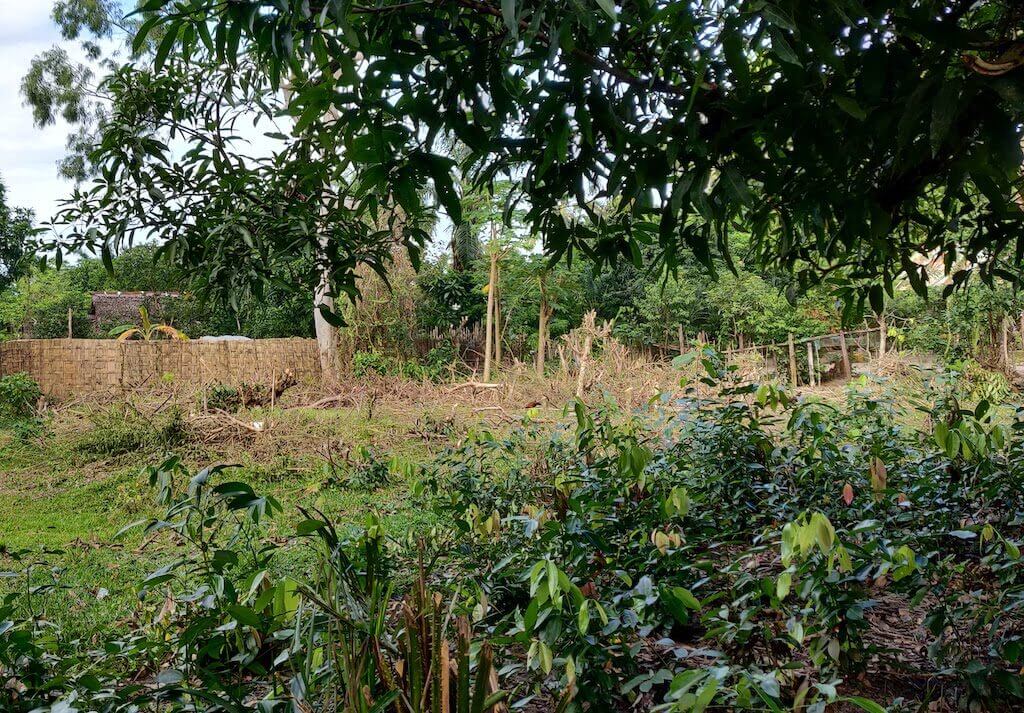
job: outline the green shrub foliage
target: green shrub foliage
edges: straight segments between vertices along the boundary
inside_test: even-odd
[[[299,524],[282,524],[279,505],[217,467],[191,475],[175,457],[148,471],[164,514],[140,524],[151,537],[168,530],[185,547],[141,582],[139,595],[167,601],[158,616],[99,646],[66,640],[46,622],[46,586],[15,587],[0,610],[0,671],[18,682],[0,690],[5,710],[28,711],[57,704],[85,710],[285,710],[420,711],[408,691],[426,701],[443,640],[459,643],[458,686],[480,686],[461,710],[483,711],[500,698],[549,710],[803,710],[822,713],[835,703],[876,713],[884,709],[861,689],[875,666],[901,665],[897,639],[879,628],[880,611],[901,611],[900,624],[922,641],[915,677],[943,676],[942,694],[970,710],[1015,710],[1024,699],[1020,674],[1024,649],[1018,624],[1024,593],[1020,546],[1024,531],[1024,417],[985,399],[969,403],[955,374],[921,390],[923,417],[913,429],[895,404],[850,385],[844,405],[794,398],[777,386],[745,384],[709,350],[694,356],[705,373],[679,396],[633,414],[609,402],[570,405],[566,426],[553,430],[531,412],[509,430],[477,429],[421,469],[359,452],[360,487],[376,487],[386,470],[414,479],[413,495],[439,515],[430,533],[388,534],[374,515],[356,532],[342,532],[319,512],[302,510]],[[307,566],[283,575],[280,559],[284,548],[302,548]],[[501,686],[486,687],[492,662]],[[458,634],[445,627],[459,618]]]
[[[20,372],[0,377],[0,418],[23,419],[28,418],[34,415],[38,401],[42,396],[42,392],[38,383],[28,374],[24,372]]]

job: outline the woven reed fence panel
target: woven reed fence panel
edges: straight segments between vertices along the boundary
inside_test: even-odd
[[[26,371],[36,380],[47,395],[57,397],[93,392],[112,392],[158,386],[168,383],[199,385],[213,383],[270,382],[290,368],[300,381],[316,380],[321,376],[316,340],[291,338],[217,342],[129,341],[78,339],[19,340],[0,343],[0,375]]]

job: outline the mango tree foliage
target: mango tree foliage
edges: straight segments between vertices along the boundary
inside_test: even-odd
[[[25,105],[31,109],[34,124],[40,128],[55,124],[59,118],[71,127],[66,142],[66,155],[58,161],[58,172],[65,178],[83,182],[98,167],[89,157],[92,146],[99,138],[100,132],[108,117],[108,104],[112,100],[103,78],[118,67],[143,21],[134,16],[122,17],[125,9],[136,5],[118,0],[54,0],[49,16],[64,41],[33,56],[19,89]],[[70,52],[68,48],[77,41],[79,50]],[[154,33],[151,42],[159,39],[158,33]],[[138,47],[140,51],[147,48],[147,43]]]
[[[60,232],[55,255],[58,263],[66,249],[85,249],[101,256],[109,267],[113,256],[137,240],[158,240],[162,256],[191,268],[208,290],[228,299],[235,310],[244,298],[262,299],[269,290],[293,289],[308,292],[317,282],[325,261],[332,274],[332,290],[353,295],[357,292],[356,265],[365,265],[383,275],[395,240],[394,211],[386,210],[387,219],[379,219],[381,203],[373,192],[356,195],[343,163],[306,137],[283,134],[281,95],[274,92],[260,70],[250,61],[227,68],[197,54],[188,62],[169,64],[154,72],[150,58],[121,66],[104,83],[113,100],[91,157],[101,169],[91,182],[76,189],[54,221]],[[415,255],[427,233],[418,221],[401,221],[401,235]]]
[[[441,146],[453,137],[470,149],[460,168],[483,186],[503,175],[515,179],[532,229],[555,257],[582,251],[601,263],[624,257],[639,261],[642,245],[656,245],[659,258],[672,266],[686,249],[710,266],[715,253],[729,260],[729,234],[737,223],[751,229],[751,250],[762,262],[795,270],[804,285],[838,273],[876,283],[869,293],[876,308],[901,272],[920,290],[922,270],[910,260],[916,253],[944,253],[949,268],[963,258],[987,279],[1017,269],[1024,246],[1017,196],[1021,157],[1018,127],[1024,116],[1020,4],[987,0],[822,0],[698,0],[694,2],[507,0],[400,1],[302,0],[150,0],[141,39],[158,26],[165,34],[155,56],[158,69],[186,63],[207,52],[228,66],[256,61],[272,85],[294,83],[290,111],[298,117],[297,130],[316,134],[323,149],[344,156],[362,189],[386,192],[409,214],[422,209],[419,189],[429,182],[457,223],[459,210],[453,163]],[[341,120],[325,119],[329,106],[337,110]],[[577,212],[557,210],[569,201]]]

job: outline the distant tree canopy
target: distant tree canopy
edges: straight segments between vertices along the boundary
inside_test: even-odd
[[[135,313],[128,320],[118,317],[114,323],[90,316],[91,294],[95,292],[135,291],[156,292],[172,291],[180,293],[180,297],[159,299],[159,308],[156,312],[152,303],[146,305],[160,321],[171,324],[191,337],[207,335],[240,334],[254,338],[308,336],[312,335],[312,320],[308,299],[292,290],[275,290],[263,301],[240,299],[237,309],[225,303],[201,299],[189,289],[191,282],[189,272],[157,259],[156,245],[134,246],[113,258],[110,271],[97,259],[83,259],[72,265],[66,264],[59,270],[38,270],[26,261],[24,273],[17,280],[0,289],[0,340],[22,336],[41,338],[67,337],[69,309],[72,314],[72,336],[82,338],[109,337],[111,328],[138,319]]]
[[[0,290],[15,281],[27,267],[32,251],[29,243],[33,235],[33,213],[28,209],[9,206],[7,202],[6,187],[0,178]]]
[[[416,256],[426,237],[413,218],[434,208],[423,196],[434,195],[456,224],[461,223],[460,177],[483,188],[503,178],[516,184],[507,209],[526,209],[524,221],[554,259],[582,252],[600,264],[622,259],[638,263],[645,252],[674,270],[690,252],[708,269],[732,262],[730,235],[738,229],[751,234],[746,248],[762,265],[793,272],[801,288],[826,279],[848,295],[852,312],[869,297],[876,310],[901,274],[922,294],[925,277],[914,256],[942,254],[959,283],[975,270],[984,279],[1018,277],[1024,243],[1018,196],[1024,111],[1024,7],[1008,0],[821,0],[699,0],[695,2],[510,0],[380,1],[360,4],[342,0],[151,0],[142,3],[136,50],[160,37],[146,62],[124,65],[111,82],[117,100],[93,159],[101,172],[96,185],[78,195],[65,219],[79,227],[67,236],[71,246],[100,248],[114,236],[146,230],[223,281],[268,275],[276,258],[304,251],[326,232],[338,292],[354,290],[353,266],[364,258],[377,267],[387,260],[381,242],[366,230],[366,212],[398,211],[402,238]],[[242,105],[272,117],[283,109],[297,121],[270,158],[244,156],[234,128]],[[163,140],[167,134],[189,144],[178,158]],[[454,140],[468,149],[457,163],[448,149]],[[288,86],[287,108],[273,101]]]

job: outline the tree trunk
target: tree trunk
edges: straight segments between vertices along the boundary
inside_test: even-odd
[[[839,335],[843,373],[846,378],[850,378],[852,376],[852,372],[847,345],[845,334],[842,330]]]
[[[584,337],[583,351],[580,357],[579,369],[577,374],[576,395],[577,399],[582,398],[585,382],[586,371],[592,349],[593,331],[588,331]]]
[[[330,293],[330,273],[326,258],[327,237],[322,232],[318,237],[318,247],[316,257],[319,270],[319,279],[313,295],[313,307],[315,334],[318,345],[319,358],[323,382],[333,386],[337,381],[339,365],[338,354],[338,330],[323,317],[321,307],[329,311],[334,312],[334,300]],[[282,89],[285,103],[290,103],[293,90],[292,77],[283,83]],[[332,106],[328,109],[328,115],[334,122],[340,118],[337,109]],[[321,216],[327,208],[321,204]]]
[[[329,384],[336,383],[338,374],[338,356],[337,329],[324,318],[321,307],[333,313],[335,304],[330,292],[329,270],[326,264],[321,264],[319,281],[315,290],[313,302],[314,310],[314,323],[323,381]],[[326,238],[321,236],[319,240],[320,246],[318,258],[323,254],[326,244]]]
[[[495,261],[494,284],[493,288],[494,292],[494,356],[495,366],[500,369],[502,361],[502,325],[500,295],[500,265]]]
[[[684,329],[682,324],[678,324],[678,334],[679,350],[681,355],[685,353],[686,349],[686,343]]]
[[[1009,345],[1009,326],[1007,317],[1003,317],[1001,321],[1000,354],[1004,370],[1009,370],[1010,366],[1010,360],[1008,347]]]
[[[496,252],[491,255],[490,269],[488,287],[487,309],[485,325],[485,346],[483,380],[486,384],[490,382],[493,347],[495,292],[495,287],[498,257]]]
[[[548,338],[548,325],[550,314],[546,285],[546,273],[542,272],[539,277],[540,297],[538,340],[536,364],[537,375],[543,378],[544,374],[546,361],[546,350]]]

